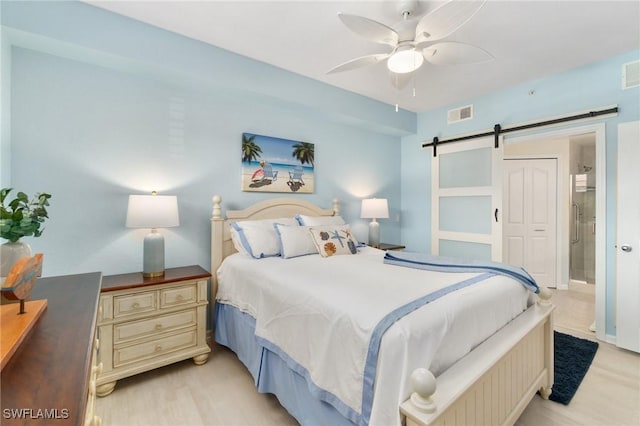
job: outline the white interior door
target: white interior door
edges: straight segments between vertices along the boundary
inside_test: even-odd
[[[483,260],[502,261],[502,227],[500,221],[502,202],[502,137],[498,148],[494,148],[494,137],[465,141],[438,146],[437,156],[432,158],[432,254]]]
[[[557,159],[509,159],[504,161],[503,178],[504,197],[503,208],[503,262],[525,268],[539,284],[549,287],[556,287],[557,258],[556,254],[557,240]]]
[[[616,212],[617,218],[616,259],[616,345],[623,348],[640,352],[640,201],[640,169],[637,164],[640,157],[640,121],[625,123],[621,123],[618,128],[617,189],[617,205]]]

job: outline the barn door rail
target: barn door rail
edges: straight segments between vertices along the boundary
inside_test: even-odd
[[[433,147],[433,156],[437,157],[437,147],[443,144],[464,141],[483,137],[494,136],[494,147],[499,148],[499,138],[500,134],[526,130],[534,128],[560,124],[567,122],[587,119],[610,114],[614,114],[619,111],[619,107],[615,106],[604,109],[590,111],[583,113],[551,119],[529,123],[503,128],[500,124],[496,124],[493,130],[442,140],[437,137],[433,138],[432,142],[422,144],[422,148]]]

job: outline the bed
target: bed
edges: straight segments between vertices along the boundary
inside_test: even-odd
[[[213,197],[211,259],[215,299],[214,329],[215,341],[232,349],[252,374],[259,391],[275,394],[283,406],[302,424],[404,424],[411,425],[464,424],[513,424],[536,393],[548,399],[553,383],[553,307],[545,288],[534,294],[506,275],[470,269],[452,273],[404,267],[409,255],[395,257],[365,246],[355,249],[351,239],[337,238],[331,249],[338,245],[356,254],[352,256],[290,255],[299,253],[284,244],[286,236],[300,231],[280,219],[298,216],[310,221],[318,243],[324,226],[340,216],[337,199],[329,210],[299,198],[276,198],[257,203],[242,210],[228,210],[223,218],[221,198]],[[281,257],[242,248],[253,224],[277,218]],[[349,287],[337,278],[349,280]],[[394,278],[381,280],[388,273]]]

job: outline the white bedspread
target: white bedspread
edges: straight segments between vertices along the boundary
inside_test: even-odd
[[[416,299],[455,283],[481,275],[477,273],[447,273],[419,270],[383,264],[384,252],[365,247],[359,255],[324,258],[314,255],[289,259],[275,258],[254,259],[238,254],[227,257],[218,271],[219,286],[216,297],[220,302],[230,304],[256,318],[256,335],[288,355],[290,360],[303,367],[302,373],[314,383],[311,390],[357,422],[363,423],[363,376],[371,335],[377,325],[389,312]],[[529,292],[518,282],[502,276],[493,276],[429,303],[398,320],[383,334],[378,358],[370,420],[371,425],[391,425],[400,423],[398,405],[410,395],[408,376],[417,367],[428,367],[436,376],[516,316],[526,309]]]

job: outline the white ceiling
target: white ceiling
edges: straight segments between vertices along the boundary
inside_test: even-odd
[[[488,1],[472,20],[445,40],[470,43],[483,48],[496,57],[492,62],[469,65],[439,66],[426,63],[418,71],[415,80],[402,91],[393,89],[384,63],[338,74],[326,75],[326,71],[350,59],[368,54],[388,52],[389,48],[364,39],[347,29],[337,17],[339,11],[368,17],[391,26],[401,20],[396,10],[398,1],[351,1],[300,0],[294,1],[183,1],[87,1],[91,4],[255,59],[392,105],[418,112],[458,102],[503,88],[588,64],[635,49],[640,49],[640,2],[636,0],[618,1],[515,1]],[[442,2],[419,1],[420,12],[427,13]]]

